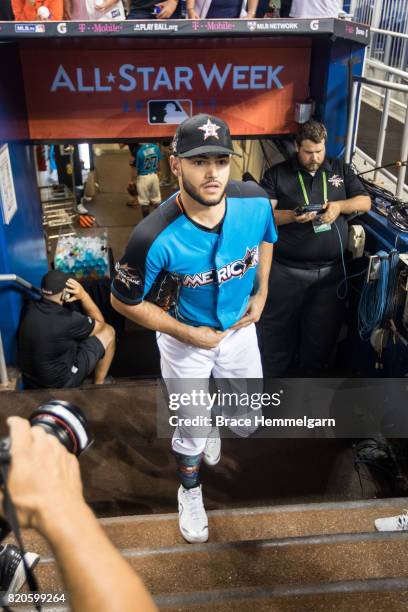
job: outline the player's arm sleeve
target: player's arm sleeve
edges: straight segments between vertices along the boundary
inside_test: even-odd
[[[343,171],[345,190],[346,190],[347,198],[352,198],[356,196],[361,195],[368,196],[368,193],[363,184],[359,178],[352,169],[349,164],[344,164],[344,173]]]
[[[95,326],[95,321],[90,317],[76,311],[72,311],[71,317],[70,334],[71,337],[76,340],[83,340],[92,334],[93,330]]]
[[[266,218],[265,231],[263,239],[264,242],[275,243],[278,238],[277,228],[274,217],[272,203],[268,200],[266,200],[265,204],[267,207]]]
[[[115,265],[115,275],[111,287],[112,294],[120,301],[128,305],[136,305],[142,302],[150,290],[157,276],[163,268],[162,254],[155,244],[149,244],[143,235],[143,231],[139,231],[139,227],[136,227],[127,246],[125,253],[121,260]]]
[[[273,200],[278,200],[277,183],[277,175],[276,168],[272,167],[267,170],[264,175],[260,182],[261,187],[265,190],[269,198]]]
[[[61,21],[63,18],[63,2],[60,1],[62,0],[46,0],[45,5],[50,11],[52,19],[56,21]]]
[[[12,0],[11,5],[12,3],[12,8],[14,16],[16,21],[23,20],[24,14],[24,0]]]

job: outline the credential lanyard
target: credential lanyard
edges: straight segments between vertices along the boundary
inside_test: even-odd
[[[298,179],[302,192],[304,199],[305,205],[309,207],[310,203],[306,188],[305,186],[303,177],[300,171],[298,171],[297,176],[298,174]],[[326,204],[328,200],[327,195],[327,183],[326,172],[324,171],[322,172],[323,194],[324,200],[324,204]]]

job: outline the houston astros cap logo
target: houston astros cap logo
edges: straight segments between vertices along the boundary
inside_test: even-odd
[[[204,132],[204,140],[205,140],[209,137],[213,136],[217,139],[219,139],[218,133],[217,133],[220,128],[221,130],[221,126],[217,126],[214,122],[213,124],[209,118],[208,117],[207,122],[207,123],[197,128],[198,129]]]
[[[174,155],[183,158],[205,155],[239,155],[234,150],[228,125],[223,120],[208,114],[200,113],[185,120],[178,126],[173,141],[172,146]]]

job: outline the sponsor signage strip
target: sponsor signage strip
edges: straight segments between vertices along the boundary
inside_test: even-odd
[[[86,37],[105,36],[118,37],[122,36],[141,37],[151,36],[170,37],[213,37],[225,34],[229,36],[300,35],[310,34],[329,35],[334,34],[342,38],[349,39],[365,44],[369,43],[369,27],[351,22],[337,19],[256,19],[252,20],[240,19],[225,20],[221,19],[195,20],[153,20],[94,22],[0,22],[0,39],[71,37]]]

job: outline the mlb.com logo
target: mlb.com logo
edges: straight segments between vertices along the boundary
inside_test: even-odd
[[[45,24],[15,24],[15,32],[18,33],[45,33]]]

